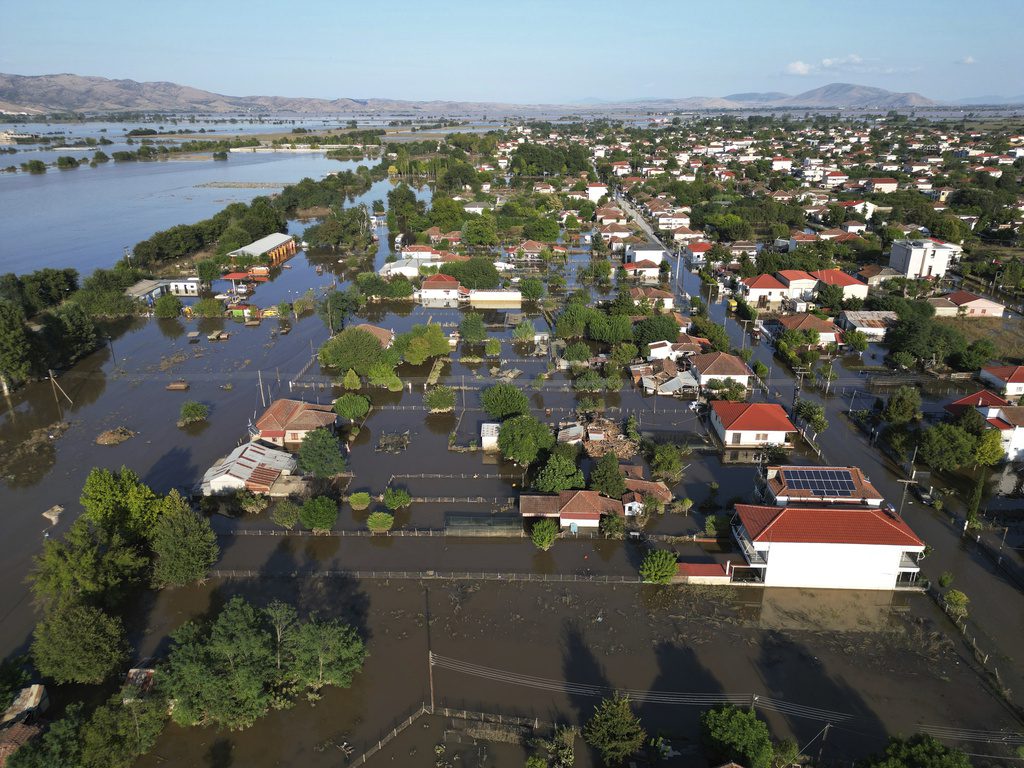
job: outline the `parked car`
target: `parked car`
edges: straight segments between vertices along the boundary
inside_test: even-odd
[[[923,504],[930,507],[934,505],[935,499],[930,489],[919,484],[912,487],[912,491],[915,497]]]

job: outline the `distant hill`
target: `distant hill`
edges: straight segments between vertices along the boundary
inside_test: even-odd
[[[360,111],[409,111],[427,114],[489,112],[528,112],[542,109],[545,105],[533,105],[455,101],[414,101],[379,98],[344,98],[332,99],[276,96],[229,96],[169,82],[142,82],[65,74],[30,76],[0,74],[0,109],[5,111],[39,113],[65,111],[105,112],[122,111],[307,114],[342,113]],[[907,108],[933,106],[939,103],[916,93],[897,93],[878,88],[840,83],[834,83],[793,96],[777,92],[744,92],[723,97],[699,96],[683,98],[640,98],[628,100],[615,100],[592,97],[576,103],[604,108],[703,109],[796,108]]]
[[[778,100],[791,97],[790,95],[782,92],[747,92],[728,95],[723,97],[726,100],[738,102],[754,102],[761,103]]]

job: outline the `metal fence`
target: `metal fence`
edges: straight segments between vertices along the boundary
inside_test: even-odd
[[[293,578],[297,579],[320,578],[343,578],[365,580],[450,580],[542,582],[642,584],[640,576],[628,576],[612,574],[551,574],[484,572],[454,572],[426,570],[422,571],[356,570],[327,570],[305,571],[298,570],[273,572],[256,569],[216,569],[209,572],[209,577],[227,579],[264,578]]]

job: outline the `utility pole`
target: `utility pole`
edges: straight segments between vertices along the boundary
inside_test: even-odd
[[[266,408],[266,403],[263,386],[262,380],[261,371],[258,371],[258,381],[262,407]]]
[[[854,387],[851,397],[850,407],[848,413],[852,414],[853,410],[853,406],[858,392]]]
[[[822,765],[823,752],[828,734],[831,725],[830,723],[826,723],[819,748],[817,763],[818,765]]]
[[[896,482],[903,484],[903,493],[902,491],[900,506],[897,515],[901,519],[903,509],[908,486],[911,485],[916,485],[916,481],[912,479],[900,479]]]

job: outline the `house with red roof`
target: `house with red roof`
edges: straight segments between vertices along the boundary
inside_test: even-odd
[[[931,298],[927,300],[935,309],[935,316],[973,317],[992,317],[999,318],[1004,314],[1005,306],[995,301],[974,294],[964,290],[957,290],[939,297]]]
[[[832,285],[842,288],[844,300],[854,298],[866,299],[868,294],[868,285],[855,277],[838,269],[827,269],[810,272],[811,276],[817,279],[820,285]]]
[[[714,245],[708,241],[688,239],[684,250],[687,261],[691,266],[699,266],[704,264],[708,253]]]
[[[999,429],[1001,445],[1008,459],[1012,461],[1024,460],[1024,406],[1014,406],[999,396],[987,390],[981,390],[973,394],[962,397],[946,405],[945,410],[955,416],[972,407],[985,418],[987,429]]]
[[[746,561],[745,569],[766,586],[818,589],[822,588],[888,590],[915,583],[919,570],[918,561],[926,546],[904,521],[886,507],[864,506],[768,506],[737,504],[732,523],[732,534]]]
[[[1015,400],[1024,395],[1024,366],[1018,365],[1014,366],[986,366],[979,372],[979,378],[985,383],[991,386],[1010,400]]]
[[[299,444],[309,432],[321,427],[334,428],[337,416],[331,405],[323,405],[283,398],[273,402],[256,421],[253,439],[259,439],[271,444],[281,446]]]
[[[623,267],[626,273],[631,277],[647,281],[656,281],[659,279],[660,265],[648,259],[643,259],[639,261],[625,263]]]
[[[773,445],[788,446],[792,444],[791,437],[797,430],[782,407],[773,403],[752,403],[717,400],[710,403],[710,424],[725,447],[746,448]]]
[[[569,490],[556,495],[522,494],[519,498],[520,515],[525,519],[558,518],[561,527],[598,528],[602,515],[611,515],[624,516],[625,512],[622,501],[602,496],[597,491],[577,490]]]
[[[421,301],[443,301],[447,302],[458,301],[464,291],[459,280],[452,276],[442,273],[437,273],[423,278],[420,289],[415,296]]]
[[[787,288],[787,297],[791,299],[812,299],[818,280],[805,270],[793,270],[782,270],[776,273],[775,277]]]
[[[781,303],[789,295],[789,288],[772,275],[768,274],[762,274],[753,277],[743,278],[741,282],[749,303],[761,308]]]

